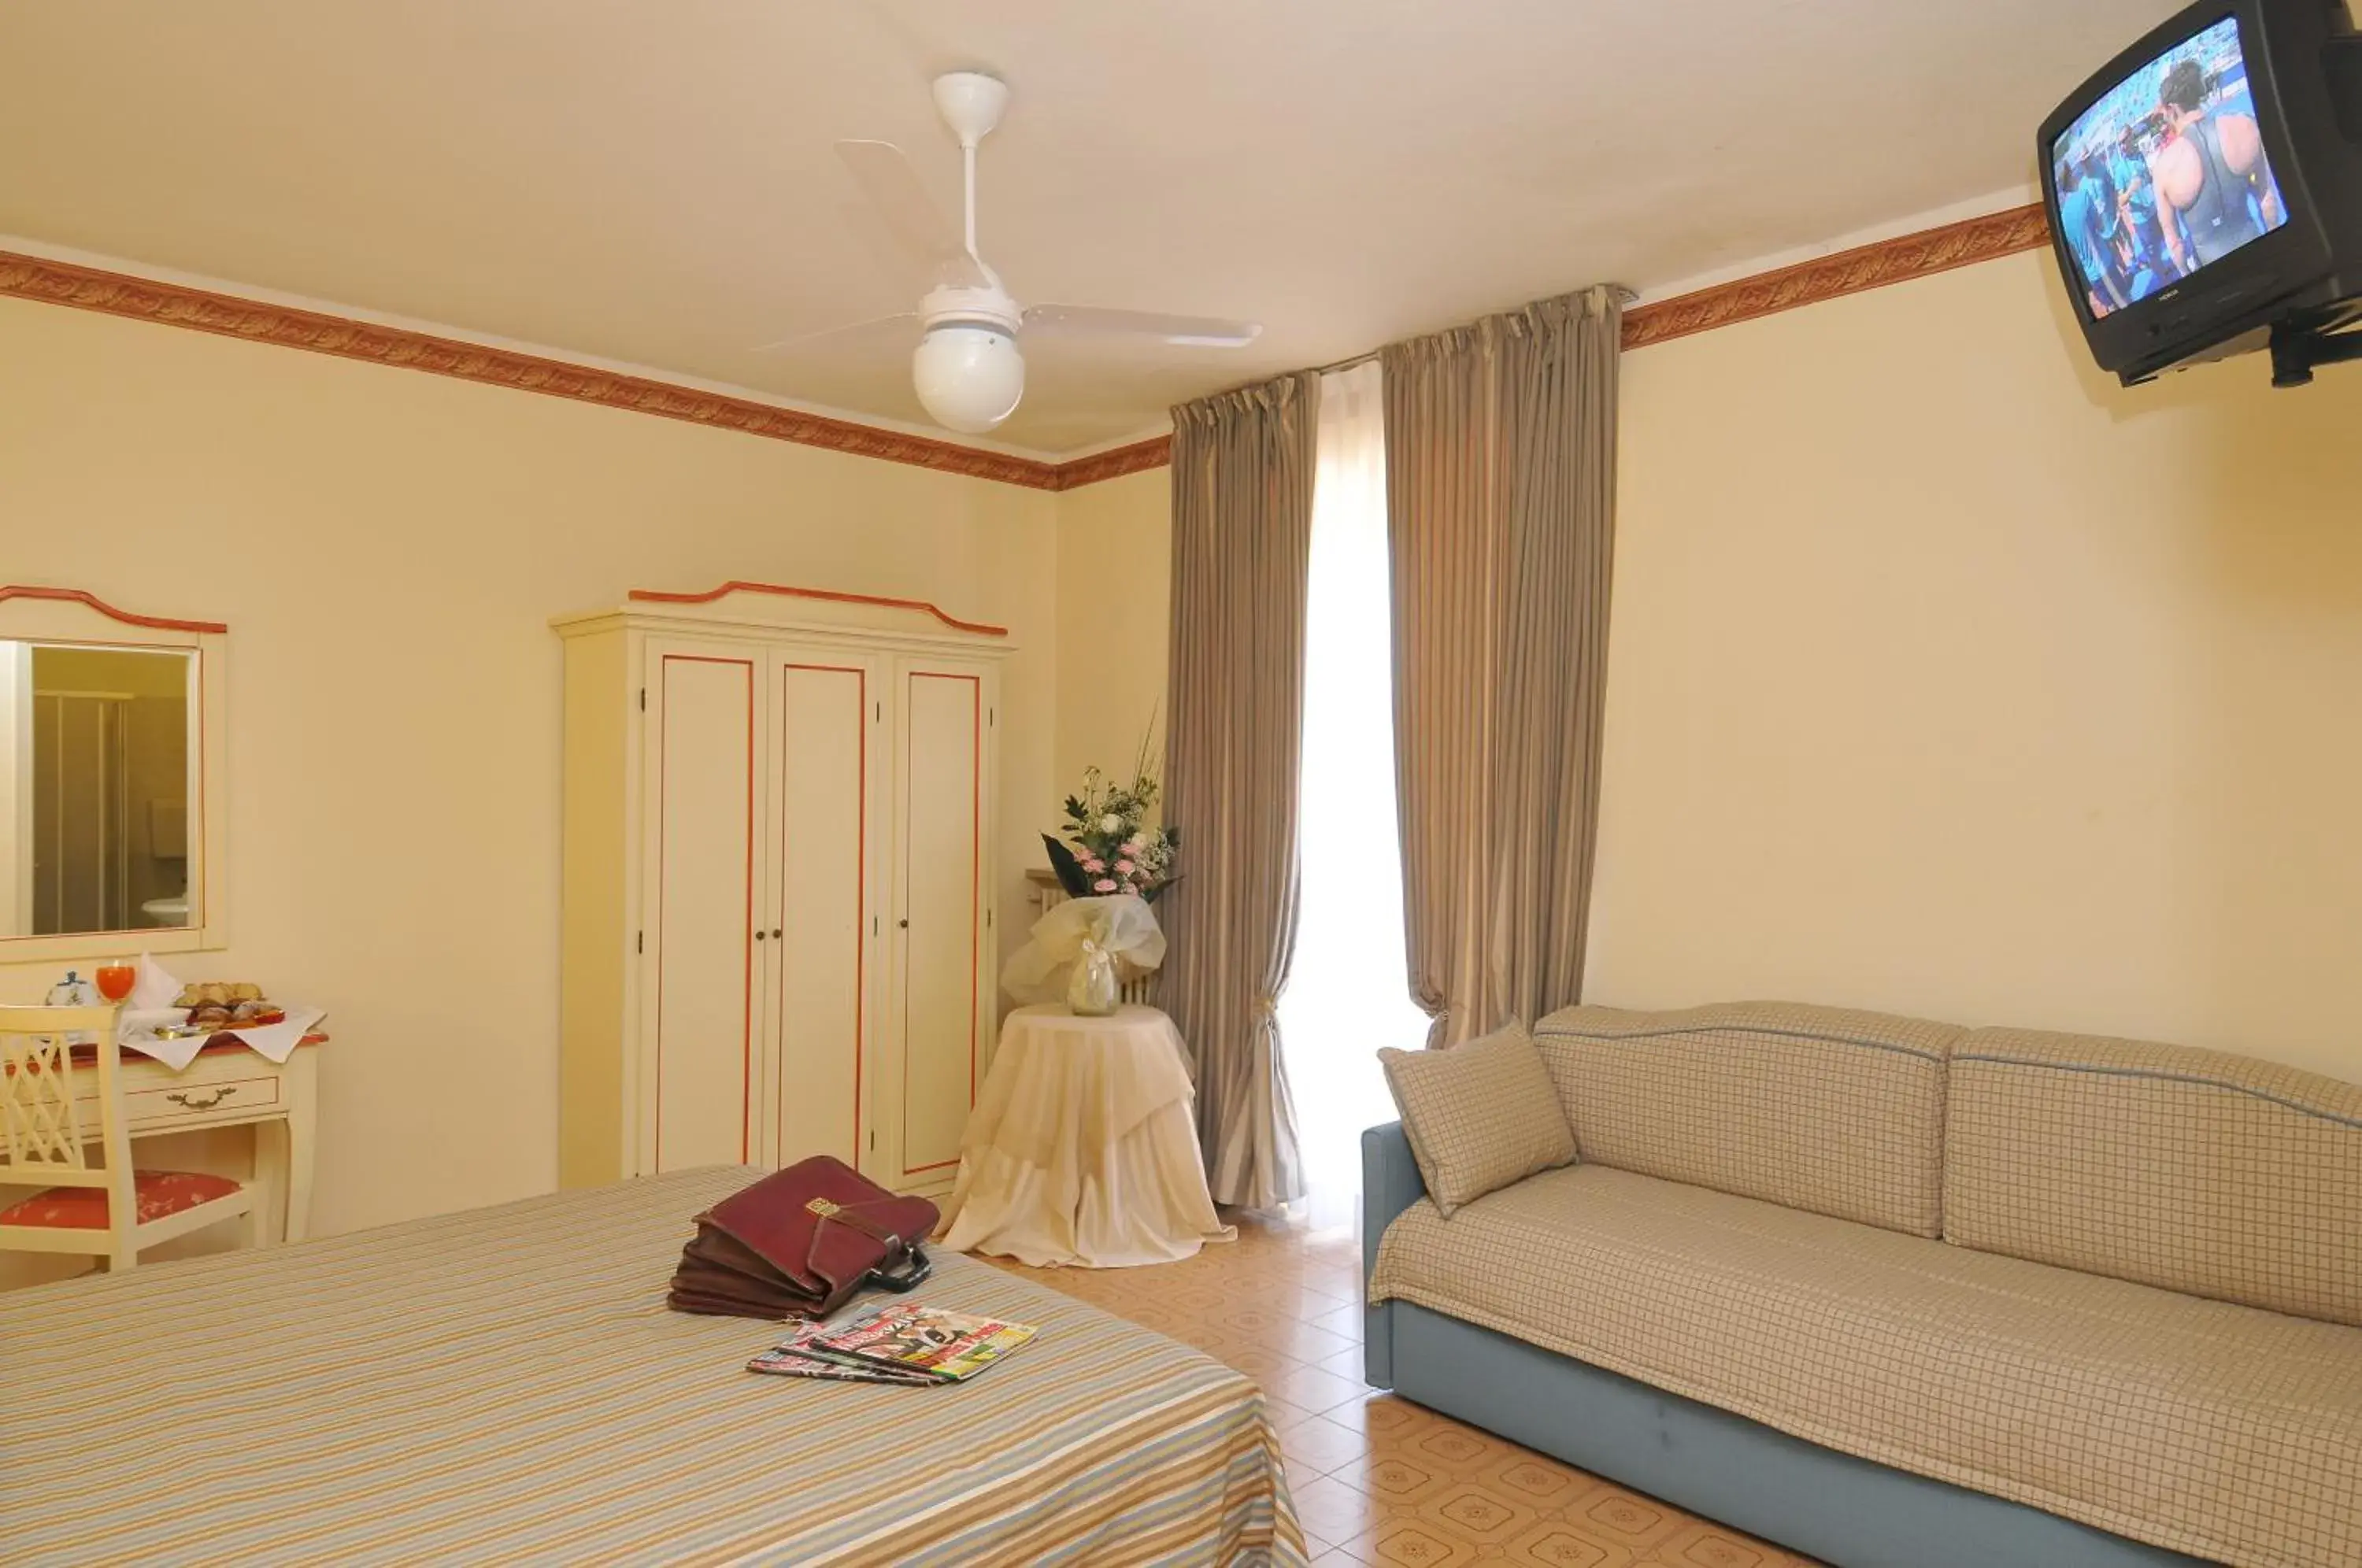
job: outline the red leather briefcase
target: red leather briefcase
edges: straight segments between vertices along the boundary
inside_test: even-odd
[[[792,1315],[825,1317],[866,1286],[906,1291],[924,1280],[932,1267],[921,1245],[941,1221],[938,1209],[927,1199],[892,1194],[831,1156],[814,1156],[757,1181],[698,1217],[699,1235],[687,1245],[669,1300],[683,1310],[777,1319]]]

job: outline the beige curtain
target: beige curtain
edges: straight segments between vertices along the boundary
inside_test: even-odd
[[[1197,1082],[1197,1113],[1213,1195],[1219,1202],[1267,1209],[1304,1195],[1301,1164],[1275,1010],[1293,951],[1297,911],[1297,812],[1307,581],[1317,436],[1318,376],[1306,373],[1186,404],[1174,410],[1172,618],[1164,819],[1181,832],[1180,879],[1157,906],[1171,938],[1158,998],[1189,1046]]]
[[[1597,287],[1385,349],[1388,503],[1394,595],[1397,774],[1409,968],[1414,999],[1433,1019],[1429,1044],[1451,1044],[1514,1019],[1526,1022],[1580,999],[1595,845],[1612,553],[1620,295]]]

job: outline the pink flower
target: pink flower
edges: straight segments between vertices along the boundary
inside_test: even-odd
[[[1136,868],[1134,863],[1129,859],[1123,859],[1117,862],[1115,868],[1118,873],[1127,876],[1132,875]]]
[[[1096,874],[1104,872],[1106,867],[1103,862],[1096,856],[1083,858],[1081,865],[1086,872]]]
[[[1093,884],[1095,891],[1103,894],[1112,894],[1118,890],[1118,885],[1114,880],[1102,878]]]
[[[1144,839],[1136,834],[1120,846],[1122,853],[1131,856],[1136,856],[1143,853],[1145,848]]]

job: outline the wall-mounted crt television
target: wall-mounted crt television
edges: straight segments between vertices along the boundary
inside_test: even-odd
[[[2097,362],[2130,385],[2185,361],[2272,346],[2279,359],[2282,337],[2315,346],[2362,312],[2362,50],[2345,0],[2202,0],[2134,43],[2061,105],[2040,128],[2037,146],[2057,257]],[[2309,364],[2348,355],[2291,348]]]

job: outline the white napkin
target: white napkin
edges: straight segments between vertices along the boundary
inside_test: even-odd
[[[160,1038],[149,1032],[155,1027],[184,1024],[186,1010],[169,1007],[160,1010],[127,1008],[119,1020],[118,1039],[121,1047],[159,1060],[177,1072],[184,1070],[208,1041],[203,1033]]]
[[[121,1046],[162,1062],[176,1072],[184,1070],[207,1043],[204,1034],[160,1039],[149,1032],[156,1027],[185,1024],[185,1010],[174,1006],[182,985],[149,955],[143,953],[138,962],[136,980],[118,1024],[118,1039]]]
[[[268,1026],[247,1026],[220,1032],[214,1038],[236,1038],[274,1063],[282,1065],[288,1060],[308,1032],[326,1016],[325,1009],[289,1007],[284,1021]]]
[[[128,1012],[152,1011],[171,1009],[182,990],[182,982],[166,971],[150,955],[143,953],[138,962],[136,982],[126,1004]]]
[[[137,980],[120,1021],[119,1038],[121,1045],[164,1063],[176,1072],[182,1071],[213,1039],[235,1038],[275,1064],[284,1065],[311,1029],[325,1017],[325,1010],[289,1006],[284,1021],[273,1025],[218,1031],[212,1036],[196,1034],[160,1039],[149,1032],[156,1026],[185,1023],[186,1011],[174,1006],[183,985],[146,953],[139,958]]]

